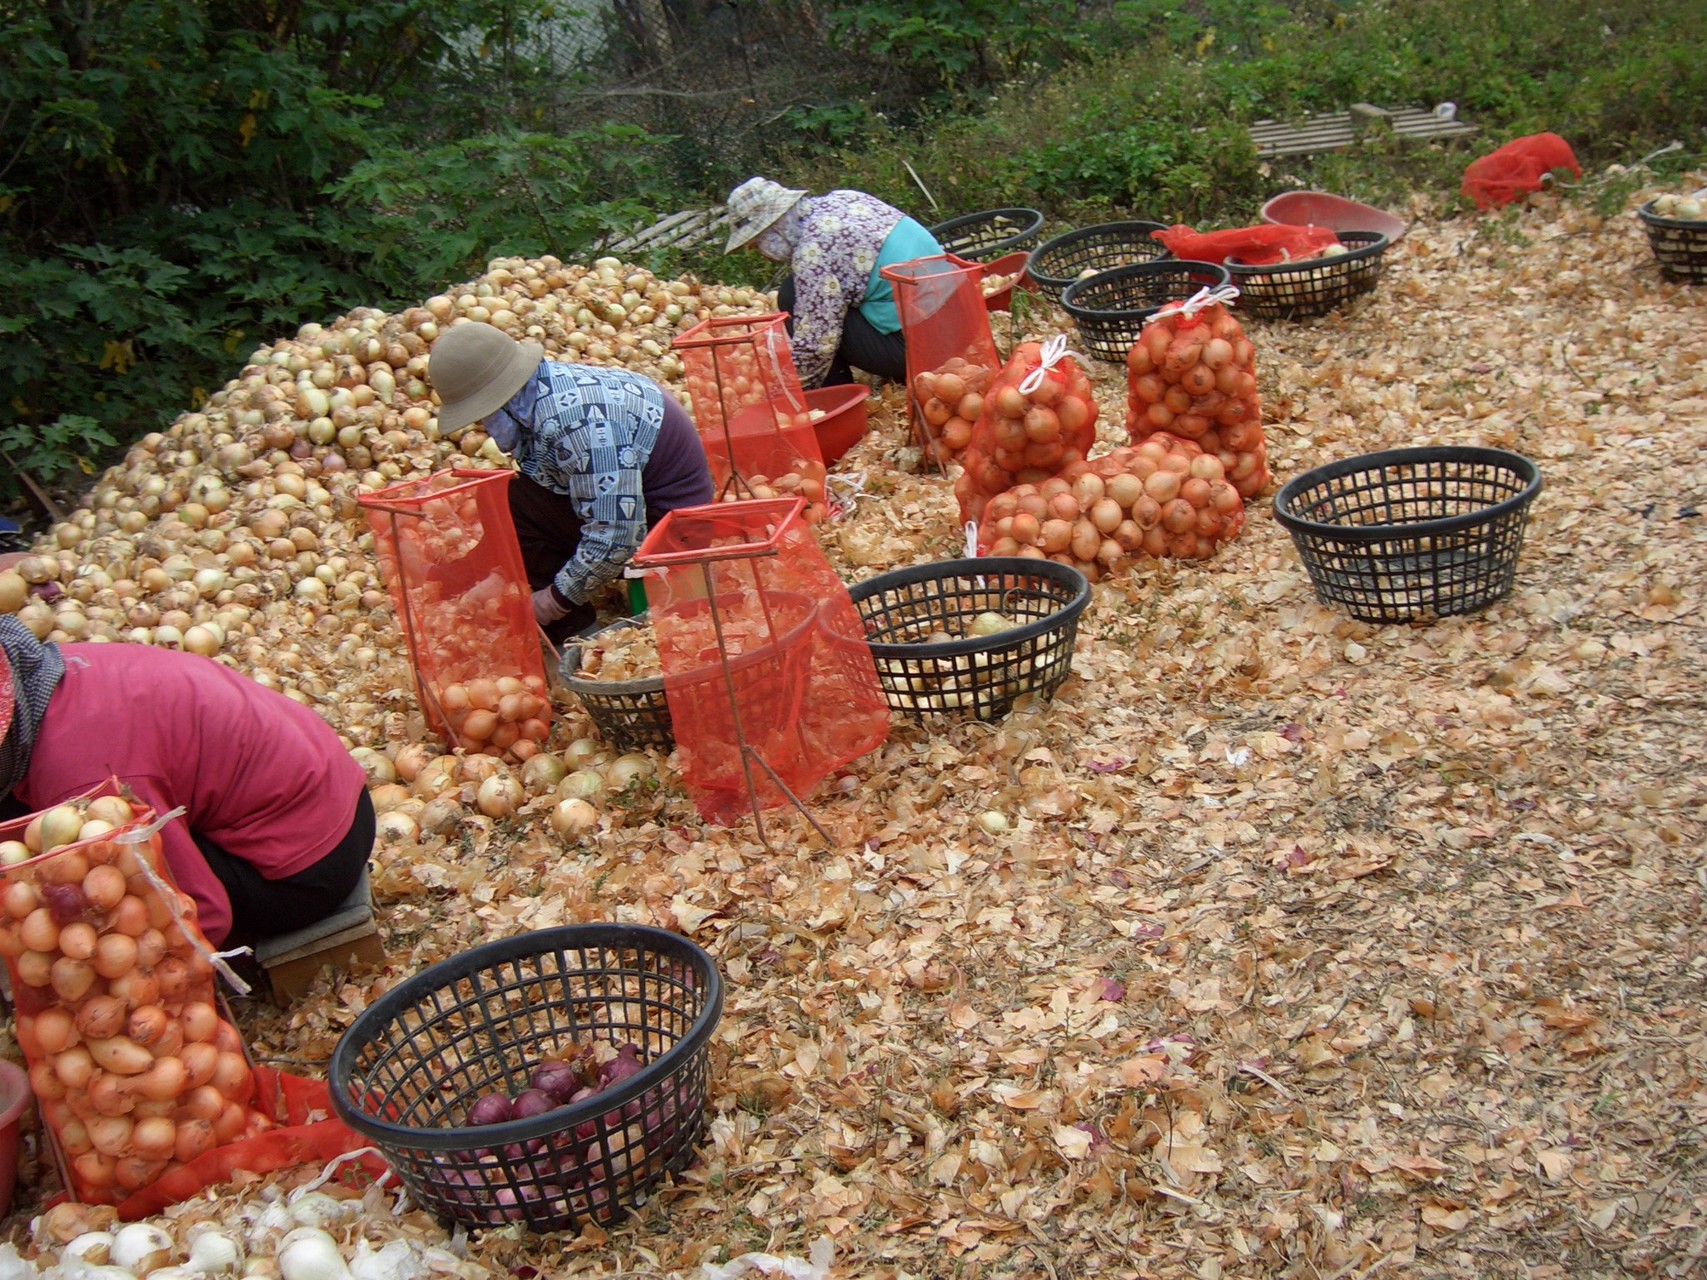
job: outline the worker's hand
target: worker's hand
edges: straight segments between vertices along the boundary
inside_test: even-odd
[[[560,603],[549,585],[531,594],[534,615],[538,624],[542,627],[547,627],[564,617],[568,612],[568,607]]]

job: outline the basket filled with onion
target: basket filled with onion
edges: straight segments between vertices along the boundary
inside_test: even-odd
[[[1688,195],[1663,194],[1641,205],[1636,212],[1645,229],[1655,258],[1663,273],[1672,278],[1689,283],[1707,283],[1707,188]]]

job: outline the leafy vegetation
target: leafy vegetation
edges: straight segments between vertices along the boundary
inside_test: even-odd
[[[601,59],[539,35],[589,21],[589,9],[541,0],[301,0],[286,6],[232,6],[225,0],[0,0],[0,266],[13,286],[0,310],[0,447],[41,477],[67,482],[210,392],[256,344],[357,307],[415,301],[504,254],[579,256],[661,212],[711,203],[756,169],[811,189],[862,187],[931,220],[1008,204],[1043,208],[1055,226],[1131,216],[1217,227],[1249,221],[1262,198],[1288,186],[1320,186],[1383,204],[1420,189],[1452,201],[1466,161],[1509,137],[1549,128],[1567,138],[1592,174],[1679,142],[1655,167],[1697,164],[1707,146],[1707,6],[1638,4],[1635,0],[1079,0],[830,0],[809,9],[775,0],[737,6],[670,0],[680,25],[650,82],[625,58],[657,37],[637,22],[664,6],[615,0],[627,43]],[[1346,151],[1264,165],[1248,141],[1249,121],[1340,109],[1354,101],[1426,106],[1445,99],[1482,130],[1470,141],[1428,145],[1374,139]],[[775,269],[755,256],[705,252],[658,254],[645,265],[765,284]],[[1605,204],[1619,184],[1592,189]]]
[[[0,435],[13,459],[47,481],[72,481],[116,443],[132,440],[205,397],[256,344],[359,306],[420,299],[424,285],[464,277],[496,253],[574,253],[656,208],[658,140],[619,125],[527,132],[502,119],[506,102],[527,119],[546,71],[513,58],[486,71],[488,94],[464,92],[472,36],[519,17],[518,7],[470,0],[429,9],[401,0],[310,0],[274,11],[189,0],[100,0],[88,6],[7,4],[7,39],[0,52],[0,267],[13,286],[0,310]]]

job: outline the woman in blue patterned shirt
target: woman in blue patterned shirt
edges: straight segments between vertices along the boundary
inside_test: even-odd
[[[711,502],[714,487],[703,446],[687,411],[656,382],[629,371],[549,361],[538,343],[517,341],[490,325],[472,321],[454,326],[437,340],[429,356],[429,375],[440,400],[439,431],[449,436],[478,421],[500,447],[515,458],[519,474],[510,482],[509,501],[533,598],[536,619],[556,644],[596,622],[595,593],[617,578],[650,527],[671,510]]]

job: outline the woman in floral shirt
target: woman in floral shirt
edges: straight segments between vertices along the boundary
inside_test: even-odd
[[[688,412],[655,381],[627,371],[545,360],[539,343],[518,342],[490,324],[470,323],[454,326],[437,340],[429,356],[429,375],[440,398],[439,431],[448,436],[477,421],[516,462],[519,473],[509,482],[509,504],[533,598],[535,619],[556,644],[596,622],[595,593],[615,580],[638,548],[648,528],[673,509],[711,502],[714,489],[703,445]]]
[[[851,384],[856,368],[891,382],[906,381],[905,346],[891,285],[879,274],[882,267],[944,252],[928,230],[898,209],[862,192],[837,189],[817,198],[756,176],[734,189],[727,203],[733,226],[726,251],[733,252],[750,242],[765,258],[790,264],[791,274],[778,289],[778,308],[788,312],[796,366],[805,388]]]

